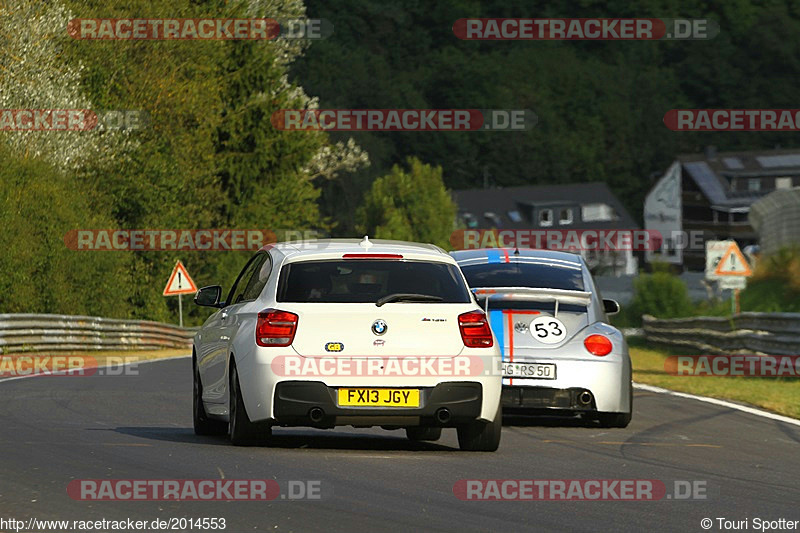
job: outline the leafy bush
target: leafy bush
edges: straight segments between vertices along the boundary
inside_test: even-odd
[[[782,249],[774,254],[761,259],[756,268],[753,276],[748,282],[748,286],[741,294],[741,307],[743,311],[770,312],[800,312],[800,247]]]
[[[686,284],[681,280],[669,272],[667,265],[655,264],[653,268],[653,273],[640,275],[634,282],[634,298],[632,304],[632,313],[639,316],[649,314],[659,318],[676,318],[694,315],[693,304],[689,298]]]

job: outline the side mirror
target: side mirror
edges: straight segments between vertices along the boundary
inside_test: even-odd
[[[215,307],[221,307],[220,303],[220,299],[222,295],[222,287],[217,285],[200,288],[195,295],[194,300],[195,304],[200,306]]]
[[[612,299],[603,299],[604,312],[608,315],[613,315],[619,313],[620,309],[618,302]]]

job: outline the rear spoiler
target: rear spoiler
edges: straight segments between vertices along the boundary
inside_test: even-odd
[[[591,303],[592,297],[592,293],[583,291],[543,288],[519,287],[492,287],[488,288],[473,288],[472,291],[478,299],[484,298],[486,311],[488,311],[489,300],[520,301],[555,302],[555,310],[554,315],[557,316],[559,304],[574,304],[587,306]]]

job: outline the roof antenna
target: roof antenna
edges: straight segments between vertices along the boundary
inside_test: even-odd
[[[365,235],[363,239],[359,244],[362,247],[366,250],[367,250],[374,245],[370,242],[368,236]]]
[[[519,255],[520,253],[518,246],[518,245],[515,244],[515,248],[514,255]]]

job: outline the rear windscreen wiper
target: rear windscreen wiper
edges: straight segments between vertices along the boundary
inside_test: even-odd
[[[376,301],[375,305],[379,307],[387,303],[403,301],[420,302],[440,302],[444,299],[438,296],[410,293],[395,293],[383,297]]]

